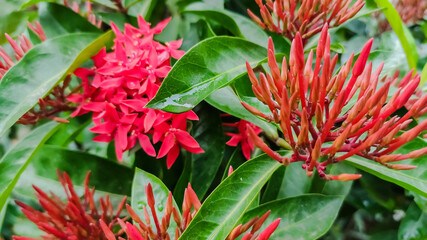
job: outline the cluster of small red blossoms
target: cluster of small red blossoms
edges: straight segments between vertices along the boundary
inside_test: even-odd
[[[254,145],[253,141],[249,137],[247,129],[248,129],[248,125],[253,129],[256,135],[259,135],[262,131],[263,130],[254,124],[244,120],[239,120],[238,122],[230,123],[223,123],[224,126],[237,128],[237,133],[227,132],[225,133],[226,135],[231,137],[231,139],[225,143],[229,146],[231,146],[235,147],[239,145],[239,142],[243,154],[246,159],[249,160],[254,149]]]
[[[189,183],[184,193],[184,198],[182,208],[183,213],[182,217],[173,204],[173,199],[171,191],[169,193],[163,218],[159,222],[155,206],[155,201],[151,184],[148,184],[145,188],[147,199],[147,203],[151,211],[151,216],[150,214],[145,206],[143,206],[145,224],[141,219],[129,205],[126,205],[128,211],[134,223],[126,222],[118,219],[123,232],[125,232],[128,240],[169,240],[171,238],[168,232],[171,218],[173,218],[176,224],[175,235],[176,240],[180,237],[190,223],[201,206],[201,204],[196,194]],[[280,218],[274,221],[263,231],[261,233],[257,233],[271,212],[269,211],[261,217],[256,217],[245,224],[241,224],[232,230],[226,239],[231,240],[235,239],[247,231],[252,227],[251,231],[247,233],[243,236],[242,240],[267,240],[280,223]],[[108,240],[116,240],[117,234],[114,234],[111,230],[111,226],[109,226],[101,220],[101,226]],[[153,218],[156,232],[152,230],[150,216]]]
[[[107,239],[104,234],[99,221],[106,222],[112,228],[119,225],[120,214],[126,201],[126,197],[122,200],[117,209],[116,213],[113,212],[113,207],[108,195],[104,198],[99,198],[101,209],[100,213],[95,203],[94,196],[95,188],[89,189],[89,181],[90,171],[87,175],[84,183],[85,191],[83,198],[80,198],[75,191],[69,176],[65,173],[58,172],[58,178],[64,189],[67,197],[67,203],[64,203],[58,196],[53,193],[50,196],[37,187],[33,186],[40,204],[46,212],[40,212],[21,202],[16,202],[22,209],[22,211],[29,220],[36,224],[38,228],[46,233],[40,238],[46,240],[55,239],[78,240],[90,239],[97,240]],[[13,240],[34,240],[34,238],[18,236],[13,236]],[[120,235],[124,233],[119,231],[115,234]]]
[[[268,47],[268,64],[272,74],[260,73],[259,81],[248,63],[247,69],[256,97],[270,108],[272,115],[265,115],[255,108],[243,102],[243,106],[255,115],[278,124],[283,132],[284,140],[288,148],[293,150],[293,155],[289,158],[280,155],[267,146],[250,127],[248,128],[250,136],[256,145],[274,159],[286,165],[293,162],[304,161],[303,167],[310,177],[316,167],[319,176],[328,180],[351,180],[359,178],[360,174],[343,174],[335,176],[325,174],[326,166],[346,159],[354,155],[360,156],[377,162],[387,167],[399,170],[413,169],[415,166],[390,163],[411,158],[416,158],[427,153],[427,147],[404,155],[391,155],[389,154],[404,144],[410,141],[427,129],[427,119],[397,137],[398,132],[405,129],[412,120],[410,118],[420,112],[425,111],[427,100],[427,94],[414,101],[412,106],[404,116],[400,117],[392,115],[395,111],[404,106],[415,91],[420,82],[420,76],[411,71],[400,81],[395,77],[391,78],[383,77],[379,82],[379,77],[383,67],[382,63],[372,74],[372,62],[367,63],[373,39],[368,41],[353,66],[353,53],[346,64],[342,66],[336,74],[333,73],[339,56],[330,57],[330,37],[326,23],[322,31],[317,49],[313,72],[313,50],[305,61],[302,38],[298,32],[292,43],[288,66],[286,58],[283,59],[281,71],[277,64],[271,38]],[[391,85],[397,85],[397,90],[388,101],[389,90]]]
[[[248,13],[251,18],[264,29],[286,36],[288,39],[293,40],[297,33],[300,33],[304,43],[309,38],[321,31],[323,25],[326,23],[330,26],[339,26],[349,19],[356,15],[358,11],[364,6],[364,0],[359,0],[350,7],[352,0],[327,0],[329,1],[319,0],[266,0],[266,4],[264,5],[262,0],[255,0],[259,7],[262,20],[248,9]]]
[[[164,45],[152,39],[155,34],[160,34],[171,18],[161,22],[153,28],[140,16],[138,20],[139,29],[127,24],[123,33],[112,23],[111,25],[116,37],[112,52],[107,54],[105,48],[92,58],[95,66],[91,69],[80,68],[75,71],[75,75],[82,79],[83,93],[70,96],[67,100],[77,103],[78,107],[72,116],[77,116],[93,111],[93,121],[95,125],[90,131],[98,134],[93,141],[108,142],[115,140],[116,157],[121,161],[123,153],[133,147],[138,139],[143,150],[150,156],[156,156],[156,152],[150,140],[150,135],[154,144],[160,141],[162,145],[156,157],[161,158],[167,155],[167,166],[171,167],[179,154],[181,147],[193,153],[202,153],[203,151],[198,144],[187,131],[187,120],[199,120],[193,111],[179,114],[174,114],[144,107],[156,94],[163,78],[167,75],[171,68],[170,63],[170,57],[178,59],[185,53],[177,48],[181,47],[182,40],[173,41]]]

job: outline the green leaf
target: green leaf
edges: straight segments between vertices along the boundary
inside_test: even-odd
[[[53,133],[58,128],[59,124],[55,122],[50,122],[50,123],[42,125],[31,132],[13,147],[0,161],[0,210],[2,210],[6,202],[6,201],[22,173],[31,161],[34,154],[40,147]]]
[[[423,68],[421,75],[421,79],[420,86],[421,86],[425,83],[427,82],[427,63],[426,63]]]
[[[399,14],[393,6],[389,0],[373,0],[377,3],[378,7],[382,8],[382,11],[386,17],[388,21],[397,35],[401,43],[406,55],[409,67],[412,69],[416,69],[418,58],[417,49],[414,38],[408,29],[402,21]]]
[[[317,239],[326,233],[331,227],[337,216],[344,198],[337,196],[328,196],[317,194],[308,194],[274,201],[262,205],[246,213],[241,220],[240,223],[245,223],[255,217],[260,216],[269,210],[271,210],[270,216],[267,219],[263,226],[263,229],[276,219],[281,217],[281,222],[269,239],[274,240],[285,239],[300,240]]]
[[[232,170],[236,169],[246,161],[246,160],[244,157],[241,149],[239,145],[238,147],[235,148],[230,157],[224,170],[224,172],[221,181],[228,177],[228,173],[230,166],[234,169]]]
[[[423,212],[419,209],[415,203],[412,203],[409,207],[405,214],[405,216],[402,221],[399,227],[398,234],[398,240],[421,240],[427,238],[427,214]]]
[[[404,188],[414,192],[422,196],[427,197],[427,180],[425,179],[425,175],[418,174],[418,172],[425,173],[426,169],[425,163],[423,166],[418,167],[422,169],[406,170],[398,170],[390,169],[370,160],[363,159],[360,157],[352,157],[344,161],[353,166],[376,176],[382,179],[396,184]],[[418,160],[418,165],[422,162]],[[415,164],[415,161],[411,164]],[[424,157],[420,157],[419,159]]]
[[[285,172],[284,178],[282,179],[281,184],[277,198],[286,198],[301,195],[309,192],[313,179],[312,177],[308,177],[306,173],[302,168],[302,163],[292,163],[286,167]]]
[[[191,184],[193,189],[199,198],[202,200],[213,181],[222,162],[226,144],[222,123],[220,116],[220,112],[207,104],[203,104],[197,114],[199,117],[199,121],[194,125],[192,135],[200,145],[205,152],[200,154],[192,154]]]
[[[140,169],[136,168],[132,186],[132,196],[131,205],[134,211],[140,216],[144,216],[143,206],[145,206],[149,212],[152,212],[147,202],[147,196],[145,191],[145,187],[150,183],[151,184],[155,201],[155,205],[157,216],[160,222],[162,218],[163,218],[169,193],[169,189],[164,185],[160,179],[153,175]],[[168,232],[170,236],[175,236],[176,223],[172,220],[169,225]],[[173,203],[175,207],[179,213],[179,209],[174,199],[173,198]],[[152,226],[154,226],[154,221],[150,213],[151,222]]]
[[[266,155],[263,155],[246,162],[236,170],[219,185],[204,202],[192,221],[179,240],[194,239],[203,239],[210,240],[215,239],[224,240],[257,196],[262,187],[274,172],[281,164],[273,160]]]
[[[87,1],[99,4],[113,9],[117,9],[117,8],[111,0],[87,0]],[[34,5],[40,2],[54,2],[57,0],[28,0],[21,5],[21,9]]]
[[[46,143],[51,145],[55,145],[59,146],[66,147],[73,141],[74,141],[79,134],[91,123],[92,123],[92,119],[87,115],[85,116],[73,118],[69,118],[69,123],[62,125],[61,125],[60,129],[53,134],[53,135]]]
[[[67,7],[54,3],[44,2],[39,4],[38,10],[40,22],[47,37],[49,38],[70,33],[83,32],[101,33],[102,31],[92,24],[85,18],[71,9]]]
[[[188,51],[181,59],[179,59],[163,82],[155,97],[147,104],[147,107],[177,113],[187,111],[191,109],[209,95],[216,90],[230,84],[233,79],[246,71],[245,60],[252,64],[256,64],[266,57],[266,49],[255,44],[242,39],[223,36],[206,39],[201,42]]]
[[[242,106],[238,97],[228,85],[227,87],[217,90],[205,99],[208,103],[220,110],[227,113],[239,118],[250,122],[258,126],[264,130],[268,134],[273,137],[273,138],[277,136],[277,131],[275,126],[271,124],[266,122],[255,116],[248,111]]]
[[[106,24],[110,25],[111,22],[115,22],[113,23],[122,31],[124,31],[124,23],[128,23],[134,26],[137,26],[137,19],[136,17],[120,13],[106,12],[94,12],[94,14]]]
[[[84,62],[99,51],[106,44],[112,40],[113,33],[110,31],[99,37],[99,34],[89,33],[75,33],[47,40],[31,49],[22,59],[5,74],[0,84],[0,137],[9,128],[24,114],[36,104],[40,98],[42,98],[60,81],[68,74],[72,72]]]
[[[239,37],[243,37],[261,46],[267,46],[268,40],[268,35],[264,32],[262,28],[260,27],[250,19],[241,15],[227,10],[221,9],[205,3],[197,2],[189,5],[184,11],[184,13],[190,13],[198,15],[202,17],[210,19],[215,21],[219,23],[233,34]]]
[[[129,2],[124,5],[128,10],[128,14],[133,16],[137,16],[139,15],[143,16],[146,20],[150,19],[152,13],[158,1],[159,0],[146,0],[140,1],[142,0],[138,0],[136,1],[126,1],[124,2]]]
[[[97,186],[95,189],[123,195],[131,195],[131,187],[133,172],[131,169],[117,163],[94,155],[79,151],[74,151],[59,147],[60,146],[44,145],[34,156],[32,163],[34,170],[37,175],[56,180],[57,178],[56,169],[67,172],[70,176],[73,182],[79,183],[83,183],[86,175],[88,171],[91,171],[91,185]]]

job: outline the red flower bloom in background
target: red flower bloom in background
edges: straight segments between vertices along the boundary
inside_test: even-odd
[[[230,146],[234,146],[235,147],[240,143],[244,157],[248,160],[251,158],[251,153],[253,152],[254,148],[254,144],[251,138],[250,139],[248,133],[247,129],[249,125],[252,129],[253,129],[255,134],[259,135],[262,131],[263,130],[254,124],[244,120],[240,120],[240,121],[233,123],[223,123],[224,126],[236,127],[238,131],[238,133],[232,133],[228,132],[224,134],[231,136],[231,138],[226,144]]]
[[[105,48],[92,58],[95,66],[91,69],[79,68],[74,74],[82,79],[83,92],[70,96],[69,100],[79,104],[78,108],[71,116],[75,116],[90,112],[93,112],[93,121],[95,125],[90,131],[98,134],[93,141],[108,142],[115,140],[116,157],[121,160],[123,153],[134,146],[138,141],[144,151],[151,156],[157,156],[152,143],[162,142],[157,158],[167,156],[167,166],[171,167],[179,154],[180,147],[194,153],[199,153],[203,152],[199,145],[187,132],[187,120],[199,120],[193,111],[179,114],[174,114],[144,107],[156,94],[162,79],[166,77],[171,68],[170,63],[170,58],[179,58],[185,53],[177,48],[181,47],[182,40],[173,41],[164,45],[154,40],[153,35],[161,33],[171,18],[161,22],[153,28],[140,16],[138,20],[139,29],[125,23],[125,29],[123,34],[112,22],[112,28],[116,36],[115,42],[112,53],[107,53]]]

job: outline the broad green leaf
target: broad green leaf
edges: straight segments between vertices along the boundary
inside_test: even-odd
[[[73,141],[76,139],[76,138],[92,121],[88,115],[84,116],[75,118],[69,118],[69,123],[62,125],[61,126],[59,130],[55,132],[52,137],[50,137],[46,144],[55,145],[59,146],[66,147]]]
[[[164,185],[160,179],[153,175],[140,169],[136,168],[132,186],[132,196],[131,205],[134,211],[140,216],[144,216],[143,206],[145,206],[149,212],[152,212],[147,202],[147,196],[145,191],[145,187],[150,183],[152,187],[155,201],[156,214],[160,222],[162,218],[163,218],[169,193],[169,189]],[[172,218],[168,230],[169,235],[174,237],[176,225]],[[180,211],[174,199],[173,203],[178,212]],[[152,226],[154,226],[154,221],[150,213],[151,222]]]
[[[91,33],[74,33],[47,40],[31,49],[22,59],[5,74],[0,84],[0,137],[9,128],[24,114],[36,104],[40,98],[42,98],[60,81],[68,74],[72,72],[84,62],[99,51],[104,45],[112,41],[113,33],[110,31],[102,35]]]
[[[270,214],[263,226],[263,229],[276,219],[281,218],[280,224],[269,239],[273,240],[280,239],[304,240],[317,239],[326,233],[331,227],[337,216],[343,201],[343,197],[335,196],[328,196],[317,194],[307,194],[274,201],[264,204],[246,213],[241,220],[240,223],[245,223],[255,217],[260,216],[269,210],[271,210]]]
[[[114,5],[113,1],[109,0],[86,0],[88,1],[105,6],[113,9],[117,9],[118,8]],[[21,9],[31,6],[40,2],[56,2],[56,0],[28,0],[21,5]]]
[[[382,179],[393,183],[422,196],[427,198],[427,156],[425,155],[418,158],[398,162],[402,164],[414,165],[418,168],[410,170],[396,170],[390,169],[370,160],[363,159],[360,157],[352,157],[349,159],[345,160],[345,162]],[[394,154],[407,154],[412,151],[427,147],[427,143],[423,138],[418,137],[408,143],[407,143],[394,152]]]
[[[59,124],[55,122],[50,122],[39,127],[35,129],[31,132],[19,142],[9,151],[6,154],[0,161],[0,211],[5,206],[6,201],[18,180],[20,176],[31,161],[33,156],[37,151],[44,143],[58,128]]]
[[[262,120],[254,115],[248,111],[241,105],[241,101],[237,95],[234,92],[231,87],[228,86],[217,90],[210,95],[205,99],[208,103],[220,110],[227,113],[239,118],[250,122],[258,126],[264,130],[268,134],[273,137],[277,137],[277,131],[275,126]]]
[[[427,213],[423,212],[419,209],[415,203],[412,203],[409,207],[405,214],[405,216],[402,221],[399,227],[398,234],[398,240],[421,240],[427,238]]]
[[[264,203],[279,199],[278,196],[279,191],[283,188],[282,183],[282,179],[283,179],[285,175],[285,171],[286,167],[285,166],[281,166],[280,168],[276,170],[276,172],[272,175],[267,184],[264,192],[262,195],[262,203]]]
[[[179,59],[163,82],[155,97],[147,104],[147,107],[153,108],[175,113],[188,111],[216,90],[230,84],[233,79],[246,71],[245,60],[252,64],[256,64],[266,57],[266,49],[255,44],[242,39],[230,37],[222,36],[207,39],[201,42],[188,51],[181,59]]]
[[[424,173],[424,177],[420,176],[414,174],[416,169],[414,170],[396,170],[390,169],[370,160],[363,159],[359,157],[352,157],[344,161],[353,166],[376,176],[382,179],[396,184],[404,188],[414,192],[422,196],[427,197],[427,181]],[[424,164],[421,171],[425,173],[427,169]]]
[[[427,82],[427,63],[426,63],[423,68],[421,75],[421,79],[420,86],[421,86],[425,83]]]
[[[402,21],[400,16],[389,0],[373,0],[377,3],[378,7],[382,8],[382,11],[386,17],[388,21],[397,35],[400,41],[405,52],[409,67],[412,69],[416,69],[418,58],[417,49],[414,38],[408,29]]]
[[[233,34],[239,37],[243,37],[250,41],[258,44],[261,46],[267,46],[268,40],[268,35],[255,23],[250,19],[241,15],[227,10],[221,9],[217,7],[213,7],[205,3],[197,2],[187,6],[184,12],[187,13],[197,14],[198,15],[205,18],[211,19],[219,23]]]
[[[350,192],[353,182],[354,181],[328,181],[322,180],[323,184],[321,191],[319,193],[327,195],[340,195],[345,196]],[[335,175],[337,175],[345,173],[352,174],[357,173],[356,169],[354,167],[341,163],[337,163],[330,165],[328,170],[328,174]],[[313,182],[316,180],[312,181]]]
[[[273,160],[266,155],[263,155],[246,162],[236,170],[219,185],[204,202],[192,221],[179,240],[194,239],[203,239],[210,240],[214,239],[221,240],[225,239],[230,232],[257,196],[262,187],[274,172],[281,164]]]
[[[45,33],[48,38],[66,34],[71,33],[82,32],[86,32],[101,33],[102,31],[95,26],[91,24],[88,20],[84,18],[80,15],[69,8],[55,3],[45,2],[39,3],[38,11],[41,24]]]
[[[302,167],[302,163],[292,163],[286,167],[285,172],[284,178],[282,179],[281,184],[277,198],[286,198],[296,196],[310,192],[311,183],[312,185],[313,178],[308,177],[306,173]]]
[[[91,171],[91,185],[96,186],[95,189],[123,195],[130,195],[131,191],[130,187],[132,182],[133,172],[131,169],[117,163],[94,155],[79,151],[70,150],[56,146],[48,145],[46,144],[33,156],[32,166],[36,175],[56,180],[57,178],[56,169],[67,172],[71,176],[72,181],[80,184],[83,183],[85,177],[88,171]]]
[[[213,181],[222,162],[226,144],[222,123],[220,116],[220,112],[207,104],[203,104],[197,113],[199,120],[193,127],[192,135],[200,145],[205,152],[200,154],[192,154],[191,184],[193,189],[200,199],[202,200]]]
[[[183,42],[181,48],[182,50],[187,51],[199,42],[205,39],[216,36],[211,27],[209,23],[204,20],[199,20],[198,22],[190,24],[188,32],[183,36]]]
[[[146,20],[150,19],[152,13],[158,1],[159,0],[137,0],[135,1],[126,1],[124,2],[128,2],[123,5],[128,9],[128,14],[133,16],[137,16],[139,15],[143,16]]]
[[[95,12],[94,14],[105,23],[109,25],[110,25],[112,21],[121,31],[124,31],[124,23],[128,23],[134,26],[137,26],[137,19],[136,17],[120,13],[106,12]]]

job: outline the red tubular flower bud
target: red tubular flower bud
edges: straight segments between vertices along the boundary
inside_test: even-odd
[[[192,188],[190,183],[188,183],[188,188],[187,186],[189,196],[192,204],[195,210],[198,211],[200,209],[201,205],[201,204],[196,194]]]
[[[386,166],[393,169],[398,170],[411,170],[417,168],[417,166],[410,165],[396,164],[387,164]]]
[[[234,171],[232,166],[230,164],[227,176],[230,176],[233,172]]]
[[[265,29],[265,24],[261,21],[262,20],[258,17],[248,9],[247,8],[247,12],[251,19],[264,29]]]
[[[265,144],[262,140],[254,131],[250,125],[248,125],[247,128],[249,135],[255,146],[256,146],[262,150],[268,155],[272,158],[281,163],[283,162],[283,157],[279,154],[275,152]]]
[[[342,174],[338,175],[330,176],[329,175],[328,180],[332,180],[347,181],[351,181],[359,179],[362,175],[360,174]]]
[[[254,115],[258,116],[265,119],[269,121],[272,121],[273,120],[271,116],[268,116],[264,114],[254,107],[253,107],[248,104],[244,102],[241,102],[241,103],[243,107]]]
[[[259,235],[258,240],[265,240],[269,239],[269,238],[276,229],[280,223],[281,219],[282,218],[279,218],[275,220]]]

